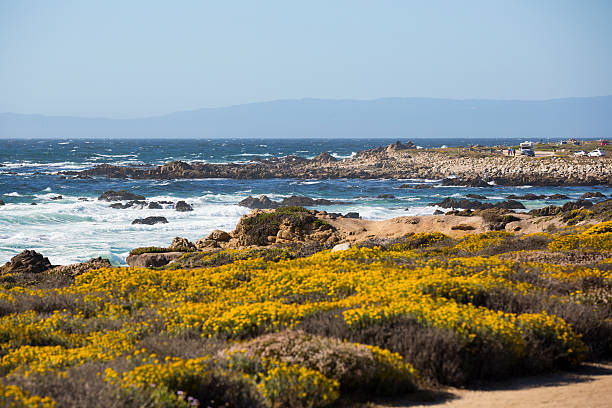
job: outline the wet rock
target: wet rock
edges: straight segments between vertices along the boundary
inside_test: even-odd
[[[215,241],[226,242],[230,240],[231,238],[230,234],[224,231],[217,229],[213,231],[204,239]]]
[[[90,201],[90,199],[85,197],[80,197],[79,196],[78,201]]]
[[[448,197],[441,201],[437,203],[429,204],[431,206],[438,206],[444,208],[478,209],[483,210],[489,208],[514,209],[523,209],[525,208],[520,202],[512,200],[508,200],[500,202],[494,204],[488,203],[483,203],[477,200],[457,199]]]
[[[0,199],[0,206],[4,206],[5,204],[5,202],[4,201]]]
[[[35,206],[38,204],[34,202],[31,202],[30,205]]]
[[[263,195],[258,198],[250,196],[245,199],[241,200],[237,205],[245,207],[252,209],[272,209],[279,208],[280,204],[269,199],[266,195]]]
[[[505,209],[525,209],[525,206],[521,203],[517,201],[513,200],[507,200],[497,203],[493,204],[492,208]]]
[[[156,202],[150,202],[148,206],[148,209],[161,209],[163,208],[160,203]]]
[[[285,198],[280,202],[280,206],[306,206],[325,205],[346,204],[342,202],[333,201],[325,199],[314,199],[304,196],[291,196],[286,198]]]
[[[395,199],[396,197],[392,194],[381,194],[376,197],[376,198],[381,199]]]
[[[139,224],[152,225],[160,223],[164,224],[168,223],[168,221],[165,217],[157,216],[151,216],[149,217],[143,218],[139,218],[132,221],[132,224]]]
[[[184,201],[180,200],[182,201],[178,201],[175,205],[175,210],[180,212],[184,212],[193,211],[193,207],[189,204]]]
[[[63,196],[61,195],[57,195],[59,196],[50,197],[50,200],[62,200],[63,198]]]
[[[588,192],[586,193],[585,193],[580,197],[581,199],[596,198],[606,198],[606,195],[605,195],[600,192]]]
[[[145,201],[138,201],[134,200],[126,203],[114,203],[109,205],[110,208],[117,209],[125,209],[130,208],[134,206],[138,206],[143,207],[147,204]]]
[[[48,258],[33,250],[25,250],[9,260],[4,266],[0,267],[0,274],[13,273],[41,273],[51,268],[52,266]]]
[[[183,251],[183,252],[191,250],[196,249],[196,246],[187,239],[185,238],[179,237],[175,237],[172,242],[168,249],[174,251]]]
[[[545,195],[538,195],[530,193],[520,196],[512,194],[505,197],[508,199],[519,200],[540,200],[545,199],[548,197]]]
[[[433,214],[434,215],[443,215],[444,213],[443,211],[439,210],[436,209]]]
[[[357,212],[348,212],[342,217],[347,218],[359,219],[360,218],[360,214]]]
[[[465,197],[468,198],[480,200],[486,200],[487,198],[486,196],[475,194],[466,194]]]
[[[109,201],[114,201],[141,200],[145,200],[145,197],[141,195],[135,194],[125,190],[120,190],[116,191],[110,190],[101,194],[98,198],[98,200]]]
[[[547,199],[552,200],[560,200],[569,199],[569,197],[565,195],[561,194],[554,194],[549,196],[548,195]]]
[[[477,177],[455,178],[446,178],[442,180],[442,186],[458,186],[481,187],[490,187],[490,185],[480,177],[476,176]]]

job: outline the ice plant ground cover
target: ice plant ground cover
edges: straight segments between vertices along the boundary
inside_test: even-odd
[[[587,359],[607,358],[612,352],[612,221],[591,226],[566,228],[549,233],[522,235],[499,232],[471,235],[455,241],[439,233],[410,235],[394,243],[365,245],[338,252],[323,251],[304,258],[276,259],[230,257],[227,265],[192,270],[105,268],[87,272],[71,281],[48,275],[33,277],[3,275],[0,280],[0,406],[134,406],[167,407],[210,406],[278,406],[307,407],[330,406],[342,401],[368,401],[379,397],[412,392],[420,386],[441,384],[462,385],[475,381],[572,367]]]

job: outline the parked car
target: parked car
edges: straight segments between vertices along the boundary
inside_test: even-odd
[[[598,149],[596,149],[588,153],[588,156],[593,157],[598,157],[605,156],[605,151]]]
[[[531,149],[521,149],[520,154],[523,155],[531,157],[534,157],[535,155],[534,151]]]
[[[574,153],[574,156],[585,156],[588,154],[585,151],[581,150],[582,151],[578,151]]]

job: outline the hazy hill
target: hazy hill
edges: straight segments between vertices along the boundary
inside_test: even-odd
[[[387,98],[367,101],[306,99],[298,100],[283,100],[180,112],[157,117],[129,119],[86,118],[0,113],[0,138],[63,138],[140,137],[237,138],[244,137],[297,138],[320,137],[330,138],[353,137],[391,137],[395,138],[440,137],[524,137],[535,138],[558,137],[612,137],[612,96],[558,99],[542,101],[463,100],[419,98]]]

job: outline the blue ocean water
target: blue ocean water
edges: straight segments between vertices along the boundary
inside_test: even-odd
[[[469,193],[485,195],[492,201],[503,200],[508,194],[564,194],[574,199],[594,187],[505,187],[473,188],[441,187],[419,190],[398,188],[408,180],[377,179],[303,180],[287,179],[257,180],[204,179],[192,180],[132,180],[97,178],[92,179],[58,178],[57,172],[63,170],[81,170],[103,163],[122,165],[161,164],[174,160],[211,162],[215,163],[247,161],[254,157],[279,157],[292,154],[310,158],[325,151],[337,157],[349,157],[359,150],[381,146],[396,141],[383,139],[330,139],[150,140],[97,140],[76,139],[72,140],[0,140],[0,198],[7,204],[0,207],[0,263],[4,263],[23,249],[34,249],[49,257],[53,264],[64,264],[81,261],[97,256],[109,258],[114,264],[123,264],[130,249],[140,246],[166,246],[177,235],[196,241],[217,227],[231,232],[241,216],[250,211],[235,204],[247,196],[265,194],[274,199],[295,195],[341,200],[347,204],[317,208],[335,212],[357,211],[364,219],[384,219],[404,215],[432,214],[436,207],[426,205],[449,196],[461,197]],[[155,201],[183,199],[193,205],[195,211],[183,213],[167,208],[156,210],[131,208],[122,210],[108,208],[109,203],[95,200],[101,193],[111,189],[127,189]],[[413,141],[421,147],[458,146],[473,144],[492,145],[508,143],[517,144],[522,140],[476,139],[418,139]],[[133,219],[147,216],[165,216],[170,223],[150,226],[130,224]],[[528,208],[565,202],[524,201]],[[376,199],[379,194],[394,194],[394,199]],[[412,182],[435,184],[435,180],[412,180]],[[602,187],[598,190],[610,195],[612,189]],[[63,197],[59,200],[51,200],[59,195]]]

